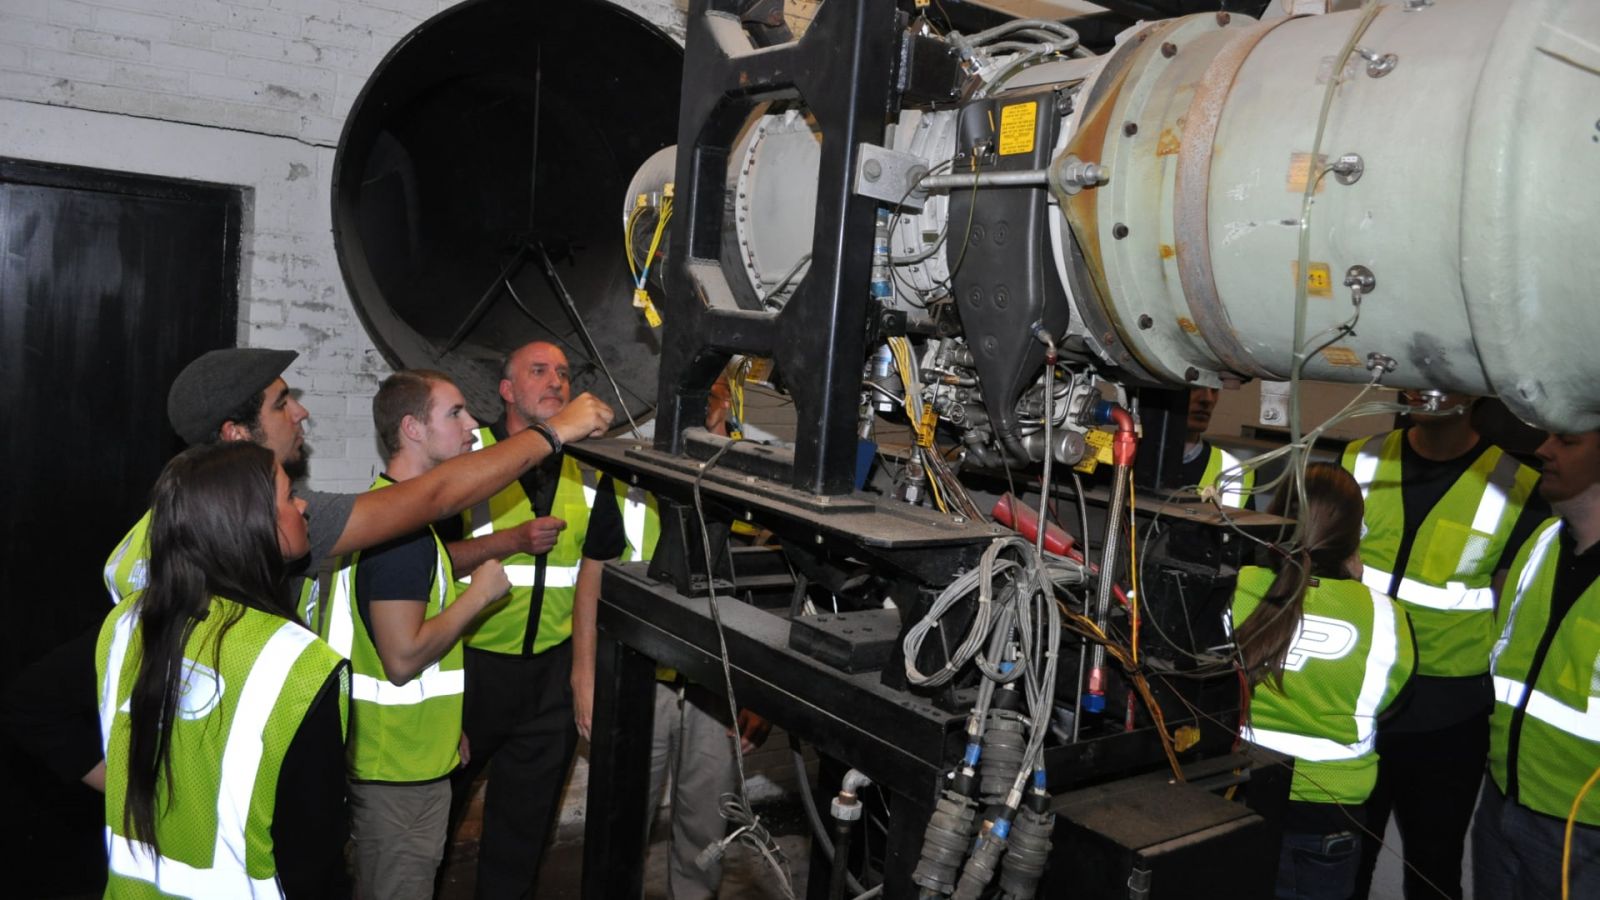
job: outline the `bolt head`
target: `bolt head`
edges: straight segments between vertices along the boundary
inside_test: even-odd
[[[1162,56],[1166,58],[1173,58],[1177,53],[1178,48],[1173,42],[1166,42],[1162,44],[1161,49]]]
[[[1138,327],[1142,330],[1147,330],[1153,327],[1153,320],[1151,316],[1147,314],[1141,314],[1138,319]]]
[[[1115,223],[1112,229],[1112,235],[1114,239],[1121,240],[1127,237],[1129,233],[1129,229],[1124,223]]]
[[[1136,122],[1129,121],[1125,123],[1122,130],[1124,135],[1130,137],[1136,135],[1139,129]]]
[[[863,172],[866,180],[875,182],[882,176],[882,165],[877,159],[868,159],[863,166]]]
[[[1193,382],[1197,380],[1199,376],[1199,372],[1197,368],[1191,366],[1185,369],[1185,377],[1186,381]]]

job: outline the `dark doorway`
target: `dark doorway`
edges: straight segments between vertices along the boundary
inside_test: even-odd
[[[0,570],[7,573],[0,644],[0,679],[9,682],[20,670],[58,645],[98,625],[110,607],[100,571],[113,546],[146,507],[148,490],[165,461],[183,446],[166,421],[166,390],[181,367],[204,350],[236,344],[242,192],[237,188],[0,158],[0,398]],[[7,816],[0,842],[10,858],[0,862],[18,895],[45,896],[84,890],[103,877],[100,795],[58,778],[7,740],[0,745],[5,771],[5,808],[24,814]]]

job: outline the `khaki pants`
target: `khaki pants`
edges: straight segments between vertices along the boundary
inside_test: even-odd
[[[357,883],[356,895],[363,900],[429,900],[433,895],[435,876],[444,852],[452,789],[448,778],[434,782],[417,785],[354,783],[349,784],[351,824]]]
[[[657,682],[653,736],[650,795],[655,802],[652,811],[659,805],[669,773],[671,777],[672,836],[668,868],[667,896],[672,900],[705,900],[716,897],[723,872],[720,861],[701,871],[695,861],[701,851],[727,834],[727,824],[719,810],[721,795],[735,789],[737,774],[728,727],[718,716],[727,717],[726,702],[704,689],[690,684],[682,694],[672,685]]]

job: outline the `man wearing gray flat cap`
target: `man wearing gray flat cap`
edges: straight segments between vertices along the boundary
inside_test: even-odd
[[[383,543],[485,500],[567,442],[602,434],[611,423],[613,411],[599,399],[584,393],[541,427],[440,465],[425,475],[376,491],[348,495],[305,490],[295,492],[307,502],[311,548],[305,572],[315,573],[321,561]],[[272,451],[280,464],[294,476],[302,472],[305,456],[303,423],[309,415],[293,395],[282,374],[299,355],[293,351],[256,348],[231,348],[209,351],[190,363],[175,379],[168,396],[168,416],[175,431],[190,445],[222,441],[252,441]],[[113,603],[144,586],[146,576],[148,512],[117,545],[105,567],[105,582]]]

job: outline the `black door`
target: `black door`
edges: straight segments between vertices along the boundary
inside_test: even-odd
[[[7,680],[58,644],[97,626],[110,608],[100,571],[114,544],[147,506],[148,491],[164,462],[183,447],[166,420],[165,393],[179,370],[202,351],[236,344],[241,194],[237,188],[0,159],[0,467],[0,571],[6,572],[6,589],[0,593],[0,679]],[[27,816],[7,816],[0,848],[22,854],[0,865],[21,895],[50,895],[93,884],[101,839],[99,795],[55,779],[37,762],[5,742],[7,809],[29,811]]]

